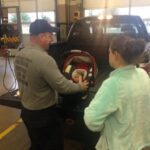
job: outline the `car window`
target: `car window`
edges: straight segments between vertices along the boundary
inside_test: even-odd
[[[126,22],[118,22],[120,21],[115,22],[114,20],[106,21],[101,21],[97,19],[93,20],[86,20],[80,21],[80,22],[75,24],[74,29],[72,35],[73,37],[83,39],[95,38],[96,36],[100,37],[104,35],[104,34],[109,36],[115,34],[115,35],[120,34],[125,34],[135,38],[138,36],[139,32],[137,27],[136,24],[130,24]]]

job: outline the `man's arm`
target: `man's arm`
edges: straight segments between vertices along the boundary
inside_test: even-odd
[[[88,84],[85,80],[83,83],[80,79],[80,82],[78,84],[74,83],[71,81],[65,78],[63,74],[62,74],[58,68],[58,67],[54,59],[48,56],[46,59],[48,59],[43,61],[44,65],[42,65],[41,71],[42,75],[47,82],[48,82],[50,86],[60,93],[75,93],[80,91],[84,91],[88,88]]]

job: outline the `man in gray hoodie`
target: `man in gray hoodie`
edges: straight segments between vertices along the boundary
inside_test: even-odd
[[[61,74],[55,61],[49,54],[48,56],[47,50],[52,42],[53,41],[52,36],[52,32],[56,32],[56,28],[52,27],[46,20],[38,19],[32,23],[31,22],[30,29],[30,42],[29,46],[21,50],[16,56],[14,63],[15,67],[15,71],[18,83],[22,105],[23,105],[21,116],[27,128],[29,136],[31,140],[31,150],[63,150],[63,142],[61,124],[60,118],[56,111],[55,106],[58,101],[57,96],[57,92],[62,93],[74,93],[84,91],[88,88],[88,83],[85,81],[79,80],[79,83],[76,84],[67,79]]]

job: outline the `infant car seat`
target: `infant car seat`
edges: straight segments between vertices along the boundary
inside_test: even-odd
[[[96,62],[94,57],[87,52],[79,50],[72,50],[66,53],[66,55],[65,60],[63,66],[63,74],[70,80],[71,80],[76,83],[79,82],[79,77],[81,77],[82,81],[87,80],[89,82],[89,86],[94,86],[94,84],[95,78],[97,74],[97,67]]]

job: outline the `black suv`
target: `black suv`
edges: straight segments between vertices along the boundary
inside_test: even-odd
[[[62,113],[61,114],[65,121],[65,133],[66,137],[74,139],[79,141],[82,143],[85,150],[93,150],[99,136],[98,133],[92,133],[85,127],[83,119],[84,108],[88,105],[103,81],[107,78],[109,74],[113,69],[109,67],[108,60],[108,53],[109,45],[111,40],[114,36],[124,34],[130,36],[134,38],[142,38],[149,42],[149,36],[147,32],[146,28],[143,22],[139,16],[117,15],[111,17],[110,15],[108,19],[104,19],[99,17],[87,17],[79,20],[74,23],[71,28],[69,32],[68,37],[66,41],[51,45],[49,50],[49,54],[53,56],[58,64],[59,68],[66,77],[73,80],[73,74],[76,69],[83,70],[83,77],[90,81],[90,86],[88,92],[71,95],[60,95],[60,102],[58,106],[58,110]],[[84,74],[84,70],[86,70],[86,75]]]

